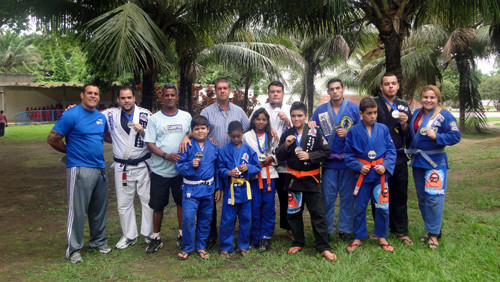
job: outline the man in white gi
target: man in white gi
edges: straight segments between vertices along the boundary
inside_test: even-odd
[[[109,131],[104,136],[104,140],[108,142],[112,140],[113,148],[114,162],[112,166],[114,169],[115,183],[118,211],[123,235],[116,245],[115,249],[124,249],[137,243],[138,232],[137,228],[134,205],[134,196],[137,190],[141,204],[142,209],[141,234],[148,244],[153,231],[153,210],[149,207],[150,191],[150,185],[149,164],[151,155],[143,139],[149,118],[153,114],[148,110],[135,105],[135,97],[133,89],[127,86],[123,86],[119,91],[117,101],[120,107],[108,109],[102,112],[106,116]]]

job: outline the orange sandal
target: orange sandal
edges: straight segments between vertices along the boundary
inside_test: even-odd
[[[287,251],[288,254],[295,254],[302,250],[302,248],[301,247],[293,246],[295,247],[290,247]]]
[[[391,244],[387,243],[388,244],[379,244],[380,247],[384,250],[390,252],[394,252],[394,249]],[[390,249],[388,248],[392,248],[392,250]]]
[[[360,246],[363,244],[352,243],[350,244],[349,245],[347,249],[346,248],[347,253],[351,253],[352,252]]]
[[[328,260],[333,262],[337,260],[337,256],[333,253],[327,250],[327,251],[322,252],[320,255]]]

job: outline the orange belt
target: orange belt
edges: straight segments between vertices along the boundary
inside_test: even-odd
[[[273,163],[268,163],[270,164],[263,166],[265,165],[261,164],[262,169],[264,167],[266,168],[267,180],[266,178],[267,187],[267,191],[271,191],[271,180],[269,168],[272,164]],[[261,172],[259,172],[258,175],[259,189],[263,189],[262,176]]]
[[[287,166],[287,171],[290,171],[292,175],[293,175],[297,178],[300,178],[310,176],[314,178],[317,183],[319,183],[319,180],[314,176],[320,174],[320,168],[314,170],[308,171],[300,171],[294,170],[288,167]]]
[[[381,164],[384,160],[384,158],[380,158],[376,160],[372,161],[363,160],[358,158],[358,161],[365,165],[367,165],[371,167],[375,167],[376,165]],[[359,177],[357,181],[356,186],[353,192],[353,195],[357,195],[362,184],[365,175],[361,173],[360,173]],[[381,191],[382,193],[386,193],[385,188],[385,174],[384,174],[382,175],[381,176]]]

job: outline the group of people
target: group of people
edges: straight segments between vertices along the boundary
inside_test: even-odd
[[[337,257],[332,251],[329,243],[337,228],[339,238],[350,242],[346,252],[354,251],[368,235],[366,224],[366,207],[371,200],[375,228],[370,238],[377,240],[383,250],[393,252],[395,248],[386,240],[390,231],[404,244],[414,245],[408,234],[407,199],[408,174],[407,161],[410,153],[419,205],[425,225],[425,234],[421,239],[431,248],[437,248],[439,243],[448,164],[444,148],[459,142],[461,137],[454,117],[441,106],[441,93],[436,86],[425,86],[421,92],[422,108],[412,113],[407,103],[396,97],[399,87],[397,76],[387,72],[380,83],[381,95],[375,98],[364,97],[358,105],[343,98],[344,87],[340,79],[332,79],[326,84],[330,100],[317,108],[308,122],[307,106],[297,101],[290,106],[283,102],[284,88],[280,81],[271,82],[268,87],[269,102],[255,109],[249,119],[241,108],[229,101],[231,87],[228,78],[218,78],[215,82],[216,102],[194,117],[177,108],[178,92],[174,84],[163,85],[161,93],[162,109],[154,114],[136,105],[133,88],[121,87],[117,100],[119,107],[98,112],[99,87],[87,84],[81,94],[82,103],[65,111],[49,134],[48,144],[67,155],[68,223],[66,258],[72,263],[81,262],[84,221],[88,213],[90,232],[89,247],[105,254],[111,252],[105,232],[107,204],[107,177],[103,154],[103,141],[112,143],[114,160],[113,164],[119,217],[123,235],[116,245],[115,249],[123,249],[138,243],[138,232],[133,204],[135,193],[139,195],[142,209],[141,234],[148,245],[145,253],[154,253],[164,245],[160,233],[164,211],[169,202],[170,190],[176,207],[178,226],[177,244],[181,249],[177,258],[185,260],[194,252],[202,259],[209,259],[208,251],[219,240],[220,256],[228,259],[236,246],[240,255],[247,255],[252,248],[262,252],[269,250],[276,222],[275,190],[279,200],[280,226],[293,241],[286,253],[295,254],[305,247],[303,212],[306,205],[310,214],[317,251],[328,260],[335,261]],[[338,225],[333,224],[336,196],[340,197]],[[219,230],[216,203],[220,199],[222,203]],[[233,243],[236,219],[239,226],[237,244]]]

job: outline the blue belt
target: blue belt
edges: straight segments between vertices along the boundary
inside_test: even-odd
[[[436,154],[445,153],[445,149],[443,148],[440,149],[432,150],[411,149],[405,149],[404,152],[408,154],[416,155],[420,154],[433,168],[437,168],[437,164],[429,157],[429,155]]]

